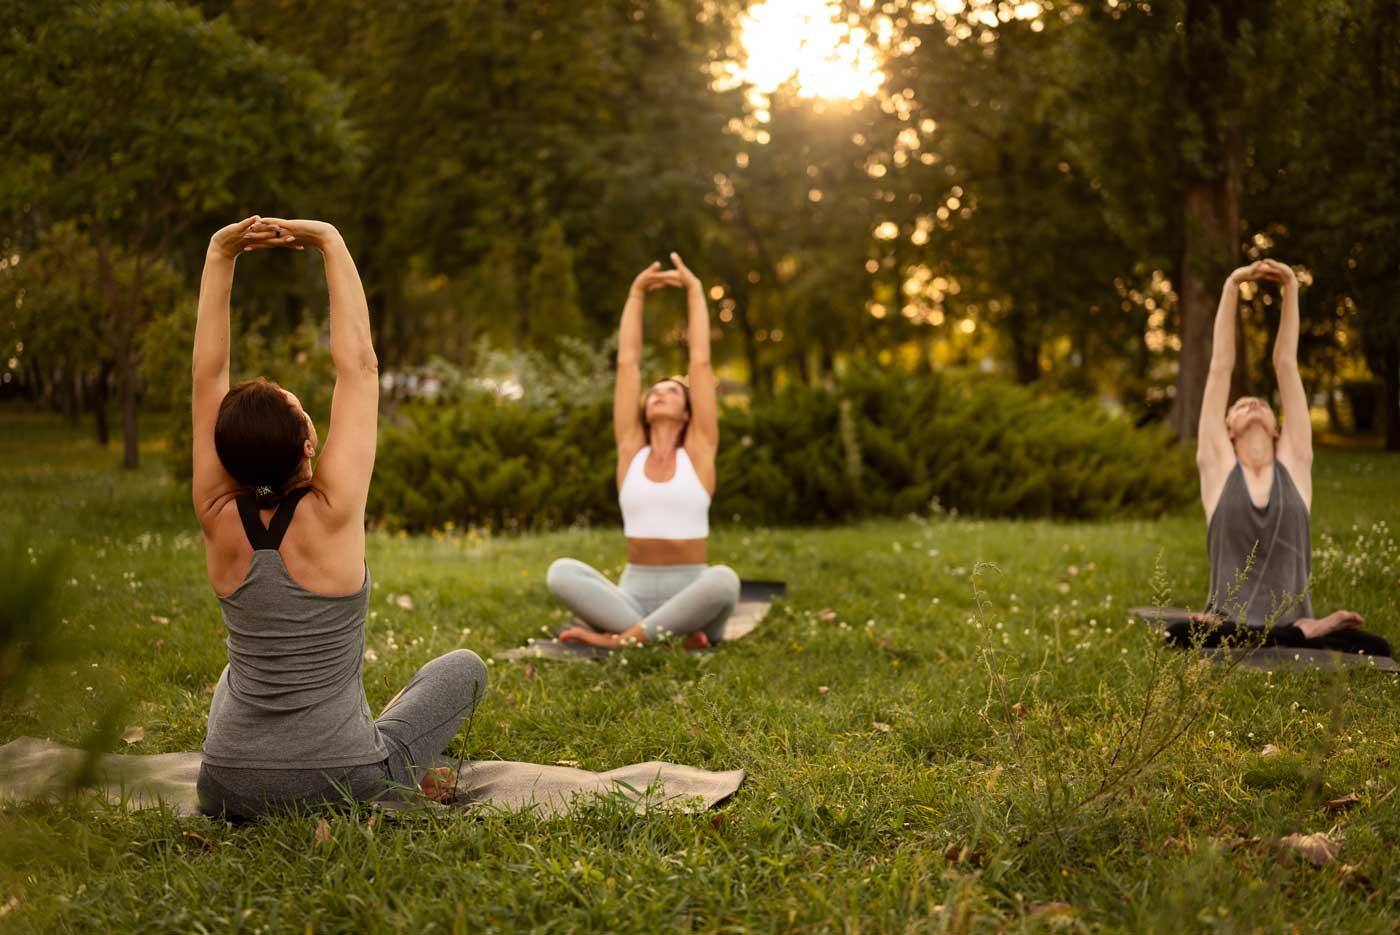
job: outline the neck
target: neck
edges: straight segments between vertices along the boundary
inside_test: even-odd
[[[653,452],[665,455],[673,454],[680,446],[681,424],[673,422],[666,421],[653,423],[650,429],[650,445]]]
[[[1236,439],[1234,445],[1237,458],[1246,470],[1259,471],[1271,465],[1275,457],[1274,440],[1271,434],[1261,426],[1252,426]]]

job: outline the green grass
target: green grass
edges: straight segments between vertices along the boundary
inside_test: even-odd
[[[1206,587],[1203,524],[1196,510],[1154,522],[1076,524],[925,518],[825,529],[718,529],[711,554],[747,576],[787,579],[790,593],[753,637],[703,657],[645,649],[595,665],[496,663],[487,697],[454,753],[606,768],[650,758],[750,772],[735,799],[703,816],[639,815],[607,802],[549,822],[530,816],[385,818],[370,830],[366,814],[334,818],[330,845],[314,846],[312,816],[243,825],[56,805],[12,808],[0,815],[0,927],[10,931],[271,932],[506,931],[1395,932],[1400,816],[1396,680],[1379,674],[1221,673],[1159,649],[1123,609],[1152,599],[1156,563],[1178,603],[1198,605]],[[153,447],[138,474],[52,420],[0,410],[0,542],[16,537],[36,554],[65,550],[59,644],[72,654],[38,673],[0,710],[0,742],[28,733],[74,743],[130,724],[146,728],[133,753],[196,749],[224,654],[220,621],[189,506]],[[368,559],[375,582],[366,691],[378,707],[431,656],[465,645],[486,657],[559,620],[543,585],[548,561],[567,553],[616,572],[624,557],[616,528],[514,538],[455,533],[409,538],[371,536]],[[1317,464],[1314,533],[1317,608],[1354,608],[1391,641],[1400,640],[1400,458],[1367,451],[1323,451]],[[1318,870],[1278,854],[1279,836],[1320,831],[1343,841],[1339,860]],[[1326,801],[1352,791],[1362,800],[1349,812],[1329,813]],[[411,611],[389,601],[410,594]]]

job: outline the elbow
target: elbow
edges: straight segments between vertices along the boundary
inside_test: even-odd
[[[1278,353],[1274,353],[1272,360],[1276,373],[1296,373],[1298,370],[1298,362],[1296,354]]]
[[[337,376],[364,376],[377,378],[379,371],[379,363],[376,354],[371,346],[342,356],[333,355],[333,360]]]

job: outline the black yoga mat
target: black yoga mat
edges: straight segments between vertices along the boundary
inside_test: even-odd
[[[1338,652],[1329,650],[1270,646],[1253,648],[1245,647],[1227,647],[1197,650],[1202,657],[1219,664],[1237,662],[1241,668],[1263,671],[1306,670],[1337,671],[1348,669],[1363,669],[1400,674],[1400,667],[1393,658]],[[1154,626],[1167,626],[1172,624],[1190,622],[1192,612],[1182,608],[1143,606],[1130,608],[1129,612],[1141,622]]]

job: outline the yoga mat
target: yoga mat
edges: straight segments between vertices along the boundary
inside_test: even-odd
[[[461,762],[455,808],[518,811],[533,809],[538,815],[553,816],[599,796],[622,795],[634,803],[639,811],[658,807],[692,813],[710,808],[734,794],[747,775],[744,770],[712,771],[658,761],[639,763],[600,773],[563,766],[491,760]],[[165,805],[181,816],[199,815],[196,786],[201,759],[199,752],[150,755],[101,754],[97,762],[97,794],[133,809]],[[0,747],[0,803],[40,800],[61,793],[87,755],[77,749],[30,737],[21,737]],[[456,769],[457,761],[446,757],[438,762]]]
[[[1225,664],[1237,661],[1241,668],[1263,671],[1302,670],[1338,671],[1350,669],[1367,669],[1384,672],[1400,672],[1400,667],[1393,658],[1350,653],[1344,653],[1328,650],[1272,646],[1253,648],[1244,647],[1205,649],[1197,650],[1202,657],[1216,663]],[[1145,606],[1132,608],[1128,611],[1144,623],[1155,626],[1190,621],[1190,610],[1179,608]]]
[[[784,582],[761,580],[741,581],[740,599],[733,613],[724,624],[717,643],[731,642],[750,634],[767,614],[773,600],[786,592]],[[523,659],[552,659],[566,661],[583,661],[604,658],[617,650],[573,642],[564,643],[555,638],[544,639],[530,638],[525,646],[502,651],[495,654],[493,658],[504,661]],[[583,625],[582,621],[574,619],[568,626]],[[704,652],[709,650],[690,650],[694,652]]]

